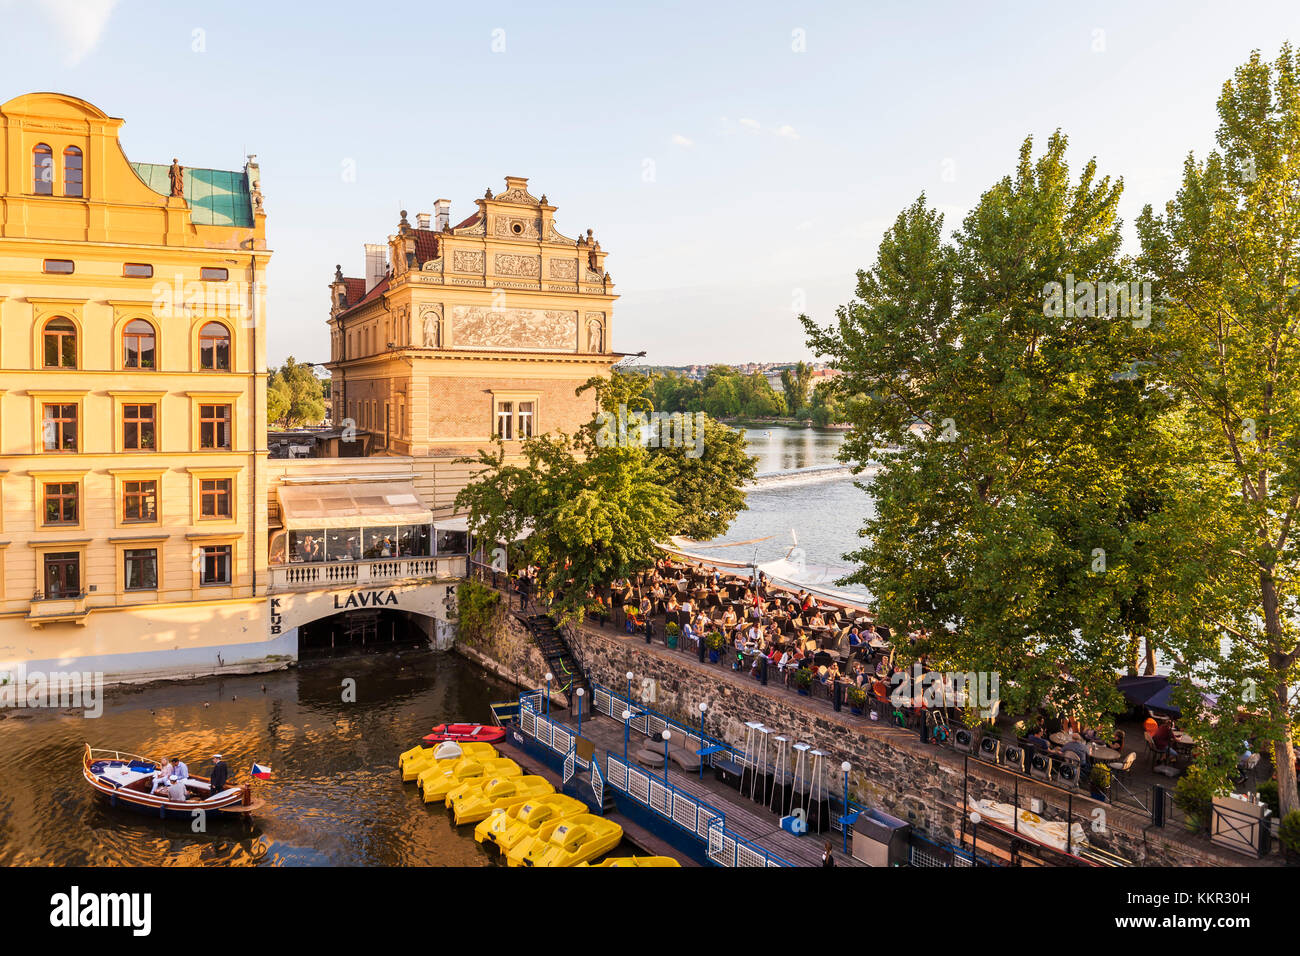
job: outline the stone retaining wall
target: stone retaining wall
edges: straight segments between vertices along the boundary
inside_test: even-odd
[[[626,638],[584,627],[573,632],[572,649],[591,680],[621,692],[627,685],[626,672],[633,672],[633,696],[654,694],[643,702],[691,727],[700,724],[699,703],[706,702],[704,731],[740,748],[745,746],[746,721],[758,721],[794,740],[802,740],[827,753],[825,784],[833,794],[843,792],[842,761],[850,762],[850,797],[861,804],[899,816],[934,834],[956,842],[966,799],[990,798],[1005,803],[1015,802],[1017,781],[1021,807],[1034,797],[1045,801],[1044,819],[1064,819],[1069,799],[1061,790],[992,767],[948,749],[920,742],[916,732],[832,710],[826,703],[759,686],[749,675],[702,663],[639,638]],[[1191,866],[1258,865],[1258,861],[1216,850],[1205,838],[1188,836],[1172,827],[1151,828],[1149,816],[1077,795],[1073,797],[1074,819],[1083,824],[1092,843],[1138,865]]]

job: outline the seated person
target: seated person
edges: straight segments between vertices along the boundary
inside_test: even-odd
[[[649,617],[652,612],[652,606],[649,596],[643,596],[639,604],[639,610],[642,617]]]
[[[188,798],[188,794],[184,783],[173,774],[168,777],[169,783],[166,789],[166,793],[169,800],[179,802],[185,802]]]
[[[1157,754],[1167,759],[1171,759],[1177,756],[1177,752],[1173,744],[1173,730],[1172,723],[1168,721],[1161,721],[1156,732],[1151,736]]]
[[[865,643],[855,626],[848,627],[848,643],[849,647],[855,649],[861,646]]]
[[[733,627],[737,622],[737,617],[734,610],[729,606],[722,616],[722,622],[725,627]]]
[[[1035,750],[1046,753],[1050,748],[1048,741],[1045,738],[1041,727],[1035,727],[1024,740],[1026,746]]]
[[[1109,747],[1119,752],[1123,755],[1123,751],[1125,739],[1125,732],[1117,727],[1109,743]]]
[[[1064,753],[1072,753],[1079,757],[1080,766],[1086,769],[1090,763],[1090,757],[1086,746],[1079,741],[1071,740],[1061,748]]]
[[[809,625],[816,627],[825,626],[826,623],[820,611],[816,611],[809,620]]]

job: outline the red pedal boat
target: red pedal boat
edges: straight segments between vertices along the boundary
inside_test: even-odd
[[[451,740],[458,743],[469,742],[479,742],[494,743],[503,739],[505,735],[504,727],[476,724],[457,723],[455,724],[442,724],[434,726],[431,733],[421,738],[424,744],[431,745]]]

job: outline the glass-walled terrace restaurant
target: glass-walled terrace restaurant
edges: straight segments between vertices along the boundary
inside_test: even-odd
[[[386,481],[315,484],[287,484],[277,487],[283,529],[271,534],[270,565],[312,564],[467,555],[469,542],[465,517],[435,519],[409,481]]]

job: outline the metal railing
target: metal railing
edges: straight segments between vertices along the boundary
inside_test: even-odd
[[[599,760],[592,760],[590,767],[590,786],[596,798],[597,804],[603,808],[604,804],[604,779],[600,769]]]
[[[621,724],[623,710],[630,710],[633,715],[628,722],[630,729],[650,737],[669,729],[691,752],[709,747],[720,747],[724,750],[703,758],[710,767],[716,759],[740,760],[744,757],[743,752],[722,740],[702,733],[698,726],[692,728],[602,685],[592,683],[592,707],[595,712],[605,714]]]
[[[623,760],[621,756],[607,751],[606,762],[608,784],[643,807],[664,818],[702,842],[707,842],[710,824],[716,819],[725,823],[724,813],[691,794]]]
[[[708,839],[708,855],[710,862],[723,867],[784,867],[793,865],[778,856],[728,830],[721,819],[710,823]]]
[[[573,777],[575,772],[576,756],[576,750],[571,748],[565,756],[563,767],[563,774],[562,776],[563,784],[567,785]]]

